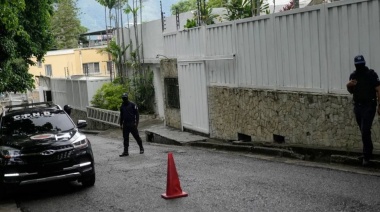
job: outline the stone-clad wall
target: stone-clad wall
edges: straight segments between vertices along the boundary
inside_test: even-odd
[[[224,139],[236,140],[238,132],[251,136],[253,141],[273,141],[273,134],[285,136],[285,142],[295,144],[307,144],[315,146],[336,147],[348,149],[355,148],[361,148],[361,140],[360,133],[354,118],[352,102],[352,97],[349,95],[343,95],[321,94],[264,90],[259,90],[244,88],[233,88],[210,86],[209,91],[210,129],[212,137]],[[372,136],[375,148],[380,146],[380,127],[376,114],[372,131]]]
[[[181,118],[180,109],[173,108],[169,108],[167,104],[165,89],[164,78],[178,78],[177,60],[173,59],[164,59],[160,61],[161,78],[161,82],[163,86],[164,107],[165,119],[165,125],[168,126],[176,128],[181,129]]]

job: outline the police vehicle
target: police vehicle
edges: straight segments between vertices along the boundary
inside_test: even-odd
[[[85,120],[79,120],[76,125],[68,114],[58,105],[48,102],[37,103],[25,104],[5,107],[0,118],[0,187],[4,187],[18,185],[23,185],[53,181],[59,180],[78,181],[85,187],[93,186],[95,182],[94,158],[90,142],[85,135],[81,133],[78,129],[88,126]]]

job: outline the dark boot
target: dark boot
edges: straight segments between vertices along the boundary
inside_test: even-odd
[[[129,153],[128,152],[124,152],[120,155],[118,156],[122,157],[129,156]]]
[[[140,147],[140,154],[143,154],[144,152],[144,148],[142,147]]]
[[[129,156],[129,155],[128,151],[129,153],[128,149],[124,149],[124,151],[120,156],[119,154],[120,157]]]

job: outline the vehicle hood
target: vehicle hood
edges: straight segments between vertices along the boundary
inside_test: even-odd
[[[6,146],[14,148],[21,150],[26,150],[32,148],[38,148],[42,147],[55,146],[66,145],[70,143],[80,136],[82,134],[77,130],[72,130],[72,131],[61,133],[60,132],[56,133],[44,133],[31,135],[27,136],[17,137],[8,136],[6,137],[2,137],[0,142],[0,146]]]

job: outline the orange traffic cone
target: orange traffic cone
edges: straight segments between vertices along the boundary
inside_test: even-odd
[[[176,169],[172,153],[168,153],[167,180],[167,184],[166,193],[165,193],[161,195],[164,199],[171,199],[188,196],[188,194],[182,191],[180,184],[180,183]]]

